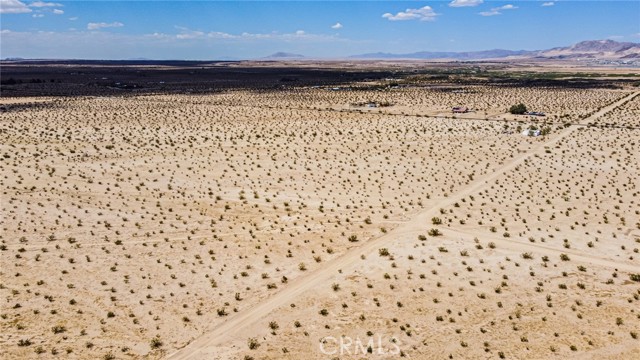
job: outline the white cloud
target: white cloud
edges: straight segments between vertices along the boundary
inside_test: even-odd
[[[425,6],[419,9],[408,9],[403,12],[399,12],[394,15],[390,13],[386,13],[381,16],[391,21],[421,20],[419,21],[433,21],[437,15],[430,6]]]
[[[338,22],[330,27],[333,29],[339,29],[343,28],[343,25],[339,22]]]
[[[180,34],[176,35],[176,38],[179,39],[183,40],[186,39],[195,39],[204,36],[204,33],[200,32],[195,32],[186,34]]]
[[[76,16],[72,17],[70,17],[69,20],[73,21],[78,20],[78,17]]]
[[[498,12],[500,11],[494,10],[493,9],[489,11],[480,12],[479,14],[482,16],[488,17],[489,16],[501,15],[502,13]]]
[[[118,27],[122,27],[125,25],[119,22],[106,23],[102,22],[100,23],[88,23],[87,25],[87,29],[90,30],[98,30],[103,28]]]
[[[518,8],[519,7],[509,4],[502,6],[493,8],[488,11],[478,13],[482,16],[492,16],[499,15],[503,14],[499,11],[502,10],[513,10]]]
[[[252,41],[256,40],[289,41],[298,41],[302,40],[317,41],[333,41],[342,40],[338,37],[319,34],[309,34],[302,30],[299,30],[293,33],[280,33],[276,32],[268,33],[252,33],[244,32],[240,34],[232,34],[218,31],[206,32],[194,30],[180,26],[174,26],[179,30],[178,34],[153,33],[146,36],[156,39],[162,39],[169,40],[173,39],[184,40],[221,40]]]
[[[176,26],[174,27],[180,31],[180,33],[176,35],[171,35],[159,33],[154,33],[149,36],[156,38],[161,38],[170,39],[175,37],[175,39],[183,40],[202,39],[206,38],[217,39],[230,39],[235,37],[233,35],[222,32],[212,32],[206,33],[202,31],[192,30],[188,28],[180,26]]]
[[[492,9],[492,10],[480,12],[479,14],[486,17],[491,16],[500,15],[501,13],[499,11],[495,10]]]
[[[0,0],[0,14],[8,14],[29,13],[33,11],[27,7],[28,6],[18,0]]]
[[[30,8],[59,7],[63,7],[63,5],[58,3],[50,3],[39,1],[34,2],[29,4],[28,5],[19,0],[0,0],[0,14],[9,14],[30,13],[34,11]],[[62,14],[65,12],[58,9],[54,9],[53,12],[55,14]],[[41,14],[37,14],[32,16],[35,18],[39,18],[45,16]]]
[[[319,34],[309,34],[302,30],[299,30],[293,33],[280,33],[276,32],[268,33],[251,33],[245,32],[239,35],[226,34],[229,38],[241,40],[278,40],[291,41],[308,40],[317,41],[334,40],[338,40],[339,38],[332,36],[323,35]]]
[[[485,1],[481,0],[454,0],[448,5],[451,7],[474,7],[479,5],[483,3]]]
[[[545,2],[540,6],[544,7],[548,7],[553,6],[556,4],[553,2]]]
[[[176,38],[181,40],[201,38],[205,36],[205,33],[201,31],[195,31],[184,27],[176,26],[176,29],[180,30],[180,33],[176,35]]]
[[[46,15],[42,14],[38,13],[39,14],[33,14],[32,17],[35,18],[41,18],[45,16]]]
[[[208,38],[215,39],[231,39],[235,38],[235,36],[224,32],[209,32],[207,35]]]
[[[37,1],[32,3],[31,3],[27,6],[32,7],[40,8],[45,7],[63,7],[64,5],[58,3],[46,2],[41,1]]]

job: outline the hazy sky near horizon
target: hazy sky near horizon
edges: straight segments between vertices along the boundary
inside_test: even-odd
[[[213,1],[174,0],[156,1],[118,1],[104,0],[68,1],[0,0],[0,57],[111,59],[145,58],[156,59],[244,59],[264,57],[280,51],[327,58],[374,52],[408,53],[420,51],[469,51],[495,49],[534,50],[568,45],[584,40],[605,39],[640,42],[640,1],[603,0],[599,1],[505,1],[473,0],[421,1]]]

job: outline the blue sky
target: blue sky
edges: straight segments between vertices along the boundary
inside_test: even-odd
[[[278,51],[297,53],[314,57],[341,57],[368,52],[465,51],[494,49],[531,50],[563,46],[584,40],[607,39],[640,42],[640,1],[506,1],[474,0],[420,1],[130,1],[66,1],[0,0],[0,57],[112,59],[144,58],[161,59],[242,59],[263,57]]]

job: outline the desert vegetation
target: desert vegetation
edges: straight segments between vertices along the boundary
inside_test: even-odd
[[[319,339],[328,336],[369,337],[376,333],[397,342],[403,353],[417,358],[438,352],[454,358],[553,356],[599,356],[615,345],[623,356],[638,354],[640,248],[638,96],[594,117],[601,109],[632,94],[634,90],[515,87],[468,85],[461,92],[425,86],[391,86],[383,81],[375,89],[356,82],[341,90],[303,86],[280,89],[232,89],[210,94],[146,94],[137,96],[1,98],[7,110],[0,113],[1,227],[0,237],[1,355],[8,358],[44,358],[62,354],[83,358],[164,358],[212,329],[305,282],[319,272],[331,270],[330,280],[281,304],[239,334],[231,333],[216,354],[231,358],[325,357],[317,352]],[[514,118],[504,110],[525,99],[528,108],[547,112],[547,119]],[[517,130],[535,124],[549,129],[545,137],[526,138]],[[452,117],[450,108],[464,103],[476,112]],[[385,107],[355,108],[349,104],[384,103]]]

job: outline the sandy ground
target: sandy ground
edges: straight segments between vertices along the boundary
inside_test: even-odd
[[[519,89],[518,88],[468,87],[462,93],[413,87],[383,92],[321,89],[266,92],[235,91],[218,94],[1,100],[3,104],[31,104],[0,114],[2,358],[387,358],[397,349],[409,358],[635,358],[640,353],[639,284],[630,278],[638,272],[638,99],[631,90]],[[367,341],[380,338],[371,355],[332,352],[341,336]],[[510,116],[504,113],[511,104],[522,101],[549,115],[546,120]],[[549,137],[527,138],[518,131],[531,125],[550,126]],[[453,118],[450,107],[464,104],[476,109],[476,116]],[[389,101],[393,106],[368,110],[353,107],[356,102]]]

